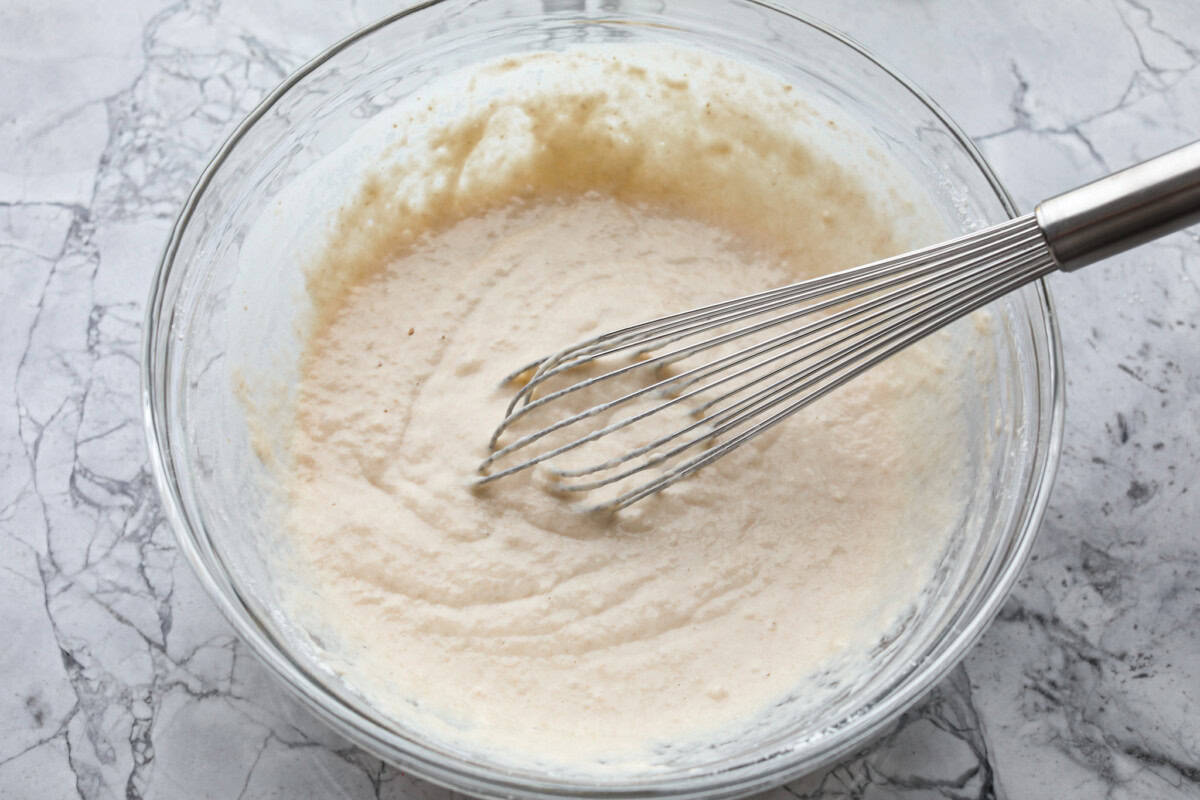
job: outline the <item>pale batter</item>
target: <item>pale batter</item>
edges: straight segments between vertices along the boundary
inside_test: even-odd
[[[421,735],[506,758],[618,770],[655,765],[664,746],[735,734],[791,692],[817,691],[817,676],[858,663],[918,600],[963,508],[966,427],[961,388],[971,333],[939,334],[666,492],[608,518],[584,516],[522,477],[473,493],[467,485],[510,395],[498,383],[515,366],[612,327],[774,286],[925,243],[941,233],[933,211],[896,202],[907,187],[897,168],[876,156],[845,159],[857,140],[770,80],[714,58],[627,50],[511,60],[473,76],[460,107],[440,108],[448,123],[416,113],[399,121],[387,156],[342,212],[308,284],[315,306],[295,409],[287,482],[290,609],[319,639],[346,682]]]

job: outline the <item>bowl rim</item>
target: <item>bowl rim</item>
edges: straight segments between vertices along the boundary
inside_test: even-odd
[[[183,236],[210,182],[244,136],[285,94],[322,65],[358,41],[409,16],[457,0],[424,0],[362,27],[339,40],[292,72],[237,125],[203,170],[177,216],[153,277],[143,320],[140,373],[143,426],[153,481],[177,544],[210,598],[263,665],[308,709],[355,744],[425,780],[447,788],[488,796],[541,797],[733,797],[779,785],[842,758],[882,731],[887,722],[911,707],[960,663],[999,612],[1028,559],[1047,505],[1061,455],[1065,406],[1062,348],[1056,313],[1044,278],[1031,282],[1048,356],[1040,389],[1049,391],[1048,434],[1030,475],[1028,501],[1022,507],[1009,556],[970,622],[953,634],[947,646],[893,692],[847,721],[832,737],[829,746],[807,758],[789,758],[780,750],[757,762],[747,762],[732,770],[650,780],[645,786],[626,783],[590,787],[548,776],[535,786],[524,776],[458,759],[448,763],[446,753],[405,737],[402,748],[395,740],[399,734],[370,719],[294,660],[225,575],[218,575],[184,508],[173,465],[166,407],[166,374],[157,369],[155,355],[168,347],[175,308],[166,308],[169,281]],[[971,138],[917,85],[846,34],[803,13],[781,7],[770,0],[732,0],[787,17],[831,38],[866,59],[926,107],[971,159],[1010,218],[1018,215],[1017,207]]]

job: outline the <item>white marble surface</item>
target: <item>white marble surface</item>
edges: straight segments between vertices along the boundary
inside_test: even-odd
[[[234,124],[285,74],[324,45],[389,10],[384,2],[128,0],[111,4],[6,0],[0,7],[0,629],[0,798],[446,798],[449,794],[388,768],[329,733],[277,689],[215,611],[175,549],[149,478],[140,430],[137,365],[142,303],[172,218],[205,162]],[[1065,456],[1034,559],[996,624],[959,669],[868,753],[772,794],[772,798],[1200,798],[1200,237],[1193,231],[1053,282],[1065,341],[1069,394]],[[1200,5],[1194,0],[811,0],[790,3],[852,33],[929,90],[979,143],[1020,205],[1200,136]]]

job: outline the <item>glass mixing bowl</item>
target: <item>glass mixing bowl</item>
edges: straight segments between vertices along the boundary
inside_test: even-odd
[[[293,386],[302,339],[295,321],[306,300],[299,260],[287,256],[298,242],[272,242],[275,257],[251,258],[245,253],[250,230],[284,190],[379,112],[457,68],[515,53],[613,43],[670,43],[713,51],[777,73],[810,98],[835,106],[873,136],[877,145],[911,172],[953,229],[969,230],[1013,216],[1013,204],[969,140],[925,95],[851,41],[821,25],[755,0],[495,0],[427,2],[361,30],[314,59],[278,88],[242,123],[205,171],[179,216],[153,284],[147,315],[143,355],[144,409],[154,475],[180,546],[216,603],[263,663],[308,706],[352,741],[418,776],[477,795],[515,797],[736,796],[775,785],[843,756],[886,727],[958,662],[995,614],[1023,565],[1043,513],[1059,454],[1063,400],[1058,332],[1045,286],[1037,282],[993,305],[997,373],[975,396],[975,492],[920,608],[874,653],[870,671],[829,701],[818,714],[790,714],[785,702],[775,711],[774,724],[644,774],[583,777],[487,757],[429,738],[385,716],[322,664],[319,644],[281,612],[270,577],[271,552],[282,546],[273,519],[269,463],[280,447],[247,425],[243,405]]]

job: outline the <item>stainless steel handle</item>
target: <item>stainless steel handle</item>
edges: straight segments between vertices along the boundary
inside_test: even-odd
[[[1180,148],[1046,200],[1037,206],[1035,213],[1053,254],[1063,270],[1070,271],[1200,221],[1200,141]]]

